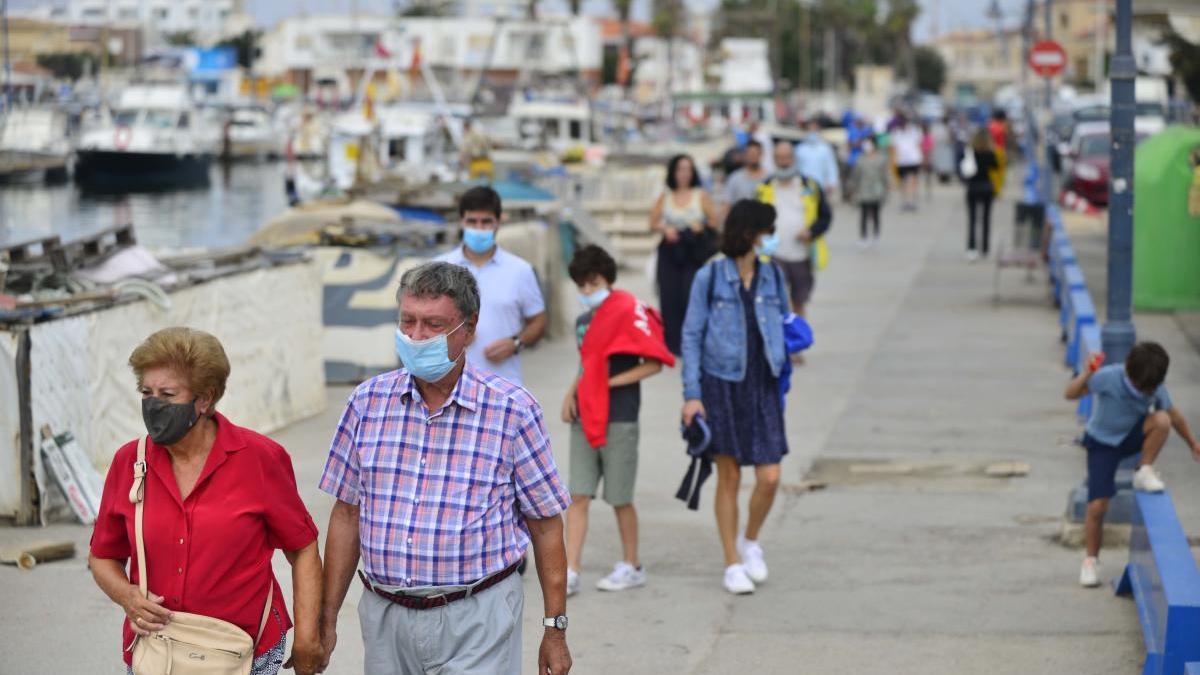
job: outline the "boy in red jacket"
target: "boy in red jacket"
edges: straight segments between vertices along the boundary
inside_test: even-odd
[[[658,373],[664,364],[674,366],[674,359],[664,343],[661,319],[657,313],[627,292],[611,288],[616,278],[616,262],[599,246],[590,245],[578,250],[568,268],[586,311],[576,319],[576,332],[581,358],[581,370],[563,400],[562,419],[572,425],[568,487],[573,499],[567,513],[568,596],[578,592],[580,585],[579,572],[588,519],[588,508],[603,477],[605,499],[614,509],[623,548],[623,559],[596,585],[599,590],[618,591],[643,585],[647,579],[638,558],[638,524],[633,498],[636,477],[639,433],[640,381]]]

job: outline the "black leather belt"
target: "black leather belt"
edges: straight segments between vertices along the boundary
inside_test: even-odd
[[[378,588],[373,585],[362,570],[358,570],[358,575],[365,587],[372,592],[385,599],[410,609],[423,610],[441,607],[483,591],[496,585],[516,572],[520,563],[508,567],[493,575],[487,577],[470,588],[446,594],[427,596],[399,593],[392,593]]]

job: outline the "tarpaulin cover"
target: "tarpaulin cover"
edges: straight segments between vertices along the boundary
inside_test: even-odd
[[[33,427],[36,437],[46,423],[57,433],[69,429],[97,467],[103,471],[120,445],[144,433],[135,379],[127,363],[132,349],[152,331],[181,324],[213,333],[222,343],[232,366],[226,394],[217,407],[234,422],[266,434],[322,410],[325,400],[321,347],[321,281],[318,267],[313,261],[235,274],[169,294],[171,306],[166,312],[145,301],[129,303],[78,316],[37,324],[31,328],[31,382]],[[9,422],[9,407],[15,423],[15,396],[8,396],[10,378],[15,384],[12,338],[5,333],[0,348],[5,357],[0,363],[0,467],[15,466],[19,456],[17,425]],[[6,475],[0,478],[0,513],[15,513],[19,497],[16,482]]]

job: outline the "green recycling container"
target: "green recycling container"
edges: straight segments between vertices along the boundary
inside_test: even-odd
[[[1147,139],[1138,146],[1135,156],[1134,198],[1133,304],[1139,310],[1172,310],[1200,308],[1200,217],[1189,215],[1188,202],[1195,174],[1194,157],[1200,156],[1200,128],[1173,126]]]

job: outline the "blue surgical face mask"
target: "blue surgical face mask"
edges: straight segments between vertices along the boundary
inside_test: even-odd
[[[582,304],[589,309],[594,309],[600,306],[609,296],[611,292],[609,288],[601,288],[589,294],[580,293],[579,298]]]
[[[465,321],[446,334],[437,335],[421,340],[414,340],[406,335],[397,327],[395,335],[395,350],[402,363],[413,377],[428,382],[437,382],[451,371],[462,354],[451,361],[448,354],[447,337],[464,325]]]
[[[468,249],[475,253],[485,253],[492,249],[495,244],[496,231],[488,229],[463,228],[463,239],[464,243]]]
[[[778,233],[772,233],[763,236],[759,242],[755,247],[756,254],[760,256],[771,256],[775,254],[778,248],[780,241]]]

